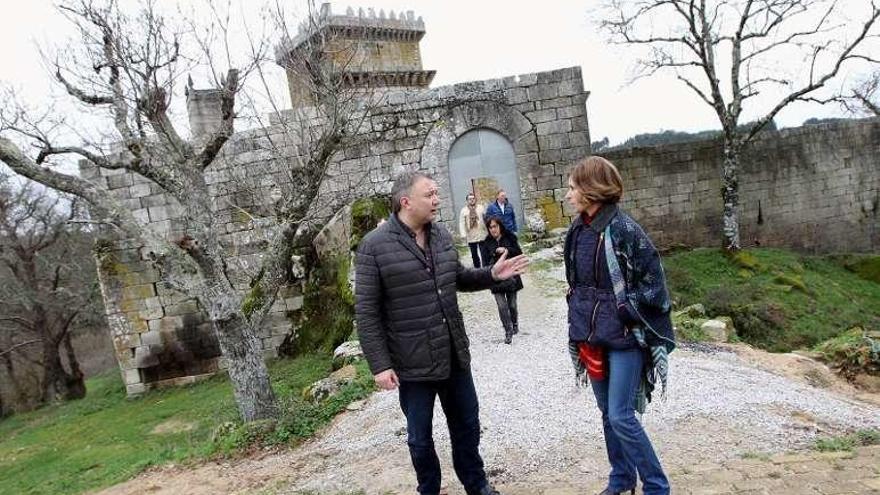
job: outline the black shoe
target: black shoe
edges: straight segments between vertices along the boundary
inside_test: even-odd
[[[512,334],[507,334],[504,340],[505,344],[511,344],[512,342]]]
[[[613,492],[606,488],[606,489],[602,491],[599,495],[621,495],[626,492]],[[635,487],[629,490],[630,495],[635,495]]]
[[[488,484],[487,484],[480,490],[479,495],[502,495],[495,488]]]
[[[514,325],[513,328],[513,332],[511,332],[515,335],[518,334],[518,325]]]

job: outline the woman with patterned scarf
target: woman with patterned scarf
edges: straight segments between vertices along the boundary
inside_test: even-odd
[[[459,232],[460,236],[468,245],[470,249],[474,268],[478,268],[488,265],[488,260],[483,259],[481,263],[480,255],[482,254],[482,243],[487,234],[484,222],[483,223],[484,211],[483,206],[477,203],[474,193],[469,193],[466,198],[467,204],[461,209],[459,217]]]
[[[623,183],[617,168],[605,158],[591,156],[576,164],[568,180],[569,189],[565,198],[578,213],[566,237],[564,256],[568,289],[569,350],[578,383],[584,383],[588,377],[602,416],[606,449],[611,469],[607,486],[602,495],[634,493],[638,477],[642,479],[644,494],[668,494],[670,490],[668,480],[648,437],[635,415],[635,411],[643,412],[658,381],[665,392],[668,354],[675,346],[668,293],[659,255],[643,228],[617,206],[623,194]]]

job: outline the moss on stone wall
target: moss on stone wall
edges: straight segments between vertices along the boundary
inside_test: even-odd
[[[305,255],[308,274],[304,290],[304,301],[302,310],[299,315],[299,326],[294,338],[281,350],[286,354],[297,355],[314,351],[330,352],[350,336],[354,327],[354,296],[349,283],[352,258],[351,251],[340,253],[320,259],[314,249]],[[361,239],[369,232],[374,229],[379,221],[388,217],[391,211],[390,196],[376,196],[357,200],[352,204],[350,249],[355,250]]]
[[[546,227],[548,231],[553,229],[567,226],[561,205],[551,194],[537,199],[537,206],[546,224]]]
[[[304,288],[304,304],[299,316],[299,326],[290,346],[284,351],[295,356],[316,351],[328,353],[344,341],[352,332],[354,317],[353,295],[348,283],[350,255],[346,252],[329,259],[317,260],[316,256],[310,258],[314,261]]]
[[[389,196],[381,195],[359,199],[352,204],[352,225],[350,243],[351,250],[354,250],[365,235],[375,228],[379,221],[387,218],[391,213],[391,199]]]

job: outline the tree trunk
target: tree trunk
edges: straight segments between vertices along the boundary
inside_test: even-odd
[[[735,251],[741,249],[739,232],[738,209],[739,205],[738,172],[740,148],[728,139],[725,139],[724,148],[724,156],[722,170],[722,184],[723,214],[722,218],[723,224],[724,246],[727,251]]]
[[[233,386],[234,396],[243,420],[247,422],[256,420],[277,418],[278,412],[275,395],[270,382],[268,370],[261,352],[258,339],[255,330],[236,313],[226,318],[213,321],[215,331],[218,337],[222,353],[228,362],[228,373]]]
[[[46,403],[57,401],[64,401],[83,398],[85,394],[85,387],[82,374],[77,377],[66,372],[62,363],[58,344],[50,339],[43,339],[43,364],[42,401]]]
[[[68,389],[72,395],[67,399],[77,399],[85,397],[86,393],[85,378],[77,359],[72,344],[69,330],[64,336],[63,343],[70,372],[68,374]]]

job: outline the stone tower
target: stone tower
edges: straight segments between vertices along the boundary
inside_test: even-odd
[[[323,3],[317,16],[300,25],[296,38],[283,41],[276,49],[276,62],[287,70],[292,107],[312,105],[316,96],[314,78],[340,77],[339,83],[348,88],[415,90],[427,88],[436,72],[423,70],[419,44],[425,33],[424,21],[411,11],[397,15],[392,10],[387,16],[382,9],[377,15],[373,9],[355,11],[349,7],[345,15],[333,15],[329,3]]]

